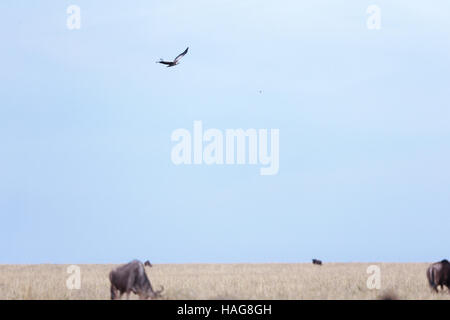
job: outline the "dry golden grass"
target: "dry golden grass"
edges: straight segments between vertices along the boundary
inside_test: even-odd
[[[366,283],[369,276],[366,272],[369,263],[330,263],[319,266],[303,264],[177,264],[155,265],[151,268],[145,267],[154,288],[158,289],[161,284],[165,287],[163,299],[377,299],[386,294],[393,294],[400,299],[450,299],[450,294],[446,291],[438,294],[432,293],[428,285],[425,273],[428,264],[422,263],[376,263],[381,269],[381,290],[368,290]],[[67,265],[0,265],[0,299],[109,299],[109,271],[117,265],[79,265],[81,269],[81,289],[68,290],[66,286],[67,275]]]

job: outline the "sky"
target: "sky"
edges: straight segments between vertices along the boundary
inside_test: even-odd
[[[404,262],[437,261],[448,256],[448,230],[450,223],[450,35],[450,3],[446,0],[427,2],[415,0],[378,1],[350,0],[340,1],[254,0],[130,1],[115,3],[103,0],[40,1],[10,0],[1,1],[0,38],[3,44],[0,53],[0,263],[122,263],[135,258],[160,263],[226,263],[307,262],[316,257],[326,262]],[[279,172],[274,175],[259,175],[260,165],[176,165],[171,161],[172,132],[180,127],[192,131],[194,120],[202,121],[204,129],[279,129]],[[80,7],[81,28],[69,31],[67,9],[71,4]],[[369,5],[380,7],[381,29],[372,30],[367,27]],[[155,62],[161,58],[172,59],[189,45],[189,51],[177,67],[169,68]]]

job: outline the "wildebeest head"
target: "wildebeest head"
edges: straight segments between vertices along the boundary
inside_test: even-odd
[[[144,266],[152,267],[152,265],[149,260],[146,260],[144,264]]]
[[[164,289],[162,286],[159,291],[154,291],[148,278],[145,272],[144,265],[139,260],[134,260],[127,264],[122,266],[121,266],[110,272],[109,276],[111,284],[111,299],[120,298],[125,292],[128,299],[131,292],[135,294],[139,295],[140,299],[156,298],[161,296],[161,294]]]
[[[427,277],[430,285],[437,293],[440,285],[442,290],[445,285],[450,289],[450,264],[447,259],[443,259],[442,261],[434,263],[429,266],[427,270]]]

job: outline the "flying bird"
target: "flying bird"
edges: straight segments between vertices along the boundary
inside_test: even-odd
[[[179,64],[179,60],[188,52],[189,47],[187,47],[184,52],[183,52],[176,57],[173,61],[164,61],[163,59],[159,59],[161,60],[156,62],[159,63],[167,65],[167,67],[172,67],[178,64]]]

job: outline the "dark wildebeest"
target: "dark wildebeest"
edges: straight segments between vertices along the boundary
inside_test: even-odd
[[[312,259],[312,263],[316,265],[322,265],[322,261],[317,259]]]
[[[140,299],[150,299],[160,297],[163,290],[163,286],[159,291],[154,291],[145,272],[144,265],[139,260],[134,260],[129,263],[119,267],[109,273],[109,277],[111,284],[111,299],[121,298],[125,292],[128,300],[131,292],[135,294],[139,295]]]
[[[427,272],[427,277],[430,285],[437,293],[440,285],[442,290],[446,285],[450,290],[450,264],[448,260],[444,259],[444,260],[432,264],[428,267]]]
[[[152,267],[152,265],[149,260],[146,260],[144,264],[144,266],[147,266]]]

